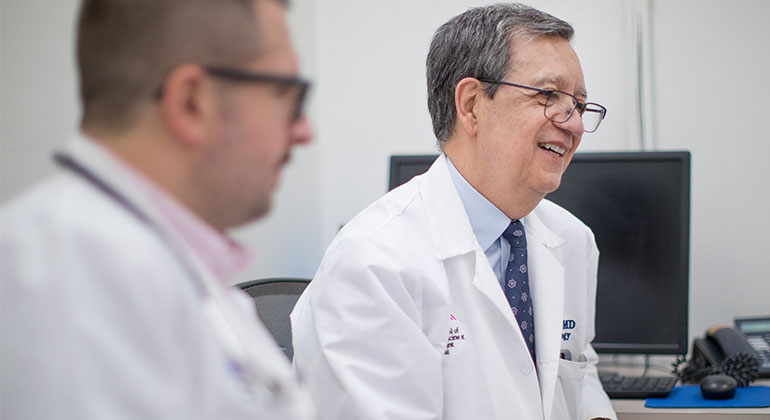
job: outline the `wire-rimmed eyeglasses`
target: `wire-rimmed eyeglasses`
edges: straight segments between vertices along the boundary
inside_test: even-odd
[[[533,90],[546,97],[546,101],[544,105],[544,114],[547,119],[556,123],[567,122],[577,108],[578,115],[582,118],[584,132],[589,133],[595,132],[606,115],[607,109],[603,106],[597,103],[589,102],[585,103],[580,101],[573,95],[559,90],[545,89],[502,81],[486,79],[479,79],[480,82],[493,84],[509,86]]]

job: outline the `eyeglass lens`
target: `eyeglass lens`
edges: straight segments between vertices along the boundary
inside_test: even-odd
[[[582,115],[583,123],[584,127],[584,131],[591,133],[597,130],[604,116],[604,111],[591,104],[587,104],[584,112]]]
[[[578,103],[574,97],[560,92],[552,92],[548,97],[545,107],[545,115],[548,119],[557,123],[562,123],[568,121],[576,109]],[[578,114],[582,118],[582,122],[584,127],[584,131],[589,132],[595,132],[602,120],[603,116],[600,109],[589,103],[586,106],[582,115]]]

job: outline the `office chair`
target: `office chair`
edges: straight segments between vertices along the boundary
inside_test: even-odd
[[[249,281],[236,285],[250,295],[254,300],[257,314],[264,325],[273,336],[283,352],[292,360],[293,354],[290,315],[299,297],[309,283],[311,279],[289,278],[269,278]]]

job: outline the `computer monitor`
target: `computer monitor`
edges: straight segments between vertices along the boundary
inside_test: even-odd
[[[616,153],[577,153],[563,176],[560,187],[546,197],[570,211],[593,229],[600,252],[598,275],[595,350],[602,353],[664,354],[687,354],[688,324],[690,194],[690,152],[620,152]]]
[[[613,153],[577,153],[563,176],[561,186],[546,197],[572,212],[593,230],[600,253],[598,276],[595,349],[600,353],[649,354],[687,354],[688,332],[690,173],[690,152],[617,152]],[[391,160],[390,189],[425,171],[436,158],[432,156],[393,156]]]
[[[389,191],[408,181],[415,176],[419,175],[427,171],[439,155],[434,154],[432,155],[397,155],[391,156],[390,167]]]

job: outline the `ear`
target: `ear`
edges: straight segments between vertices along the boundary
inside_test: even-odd
[[[478,131],[478,123],[477,106],[481,97],[484,93],[481,86],[481,82],[477,78],[467,77],[460,80],[455,89],[455,105],[457,116],[457,122],[462,129],[470,136],[475,136]]]
[[[213,89],[206,76],[204,69],[194,64],[184,64],[177,67],[168,75],[163,86],[162,96],[159,100],[162,118],[167,129],[174,138],[184,145],[191,146],[206,142],[209,137],[209,128],[215,111]]]

